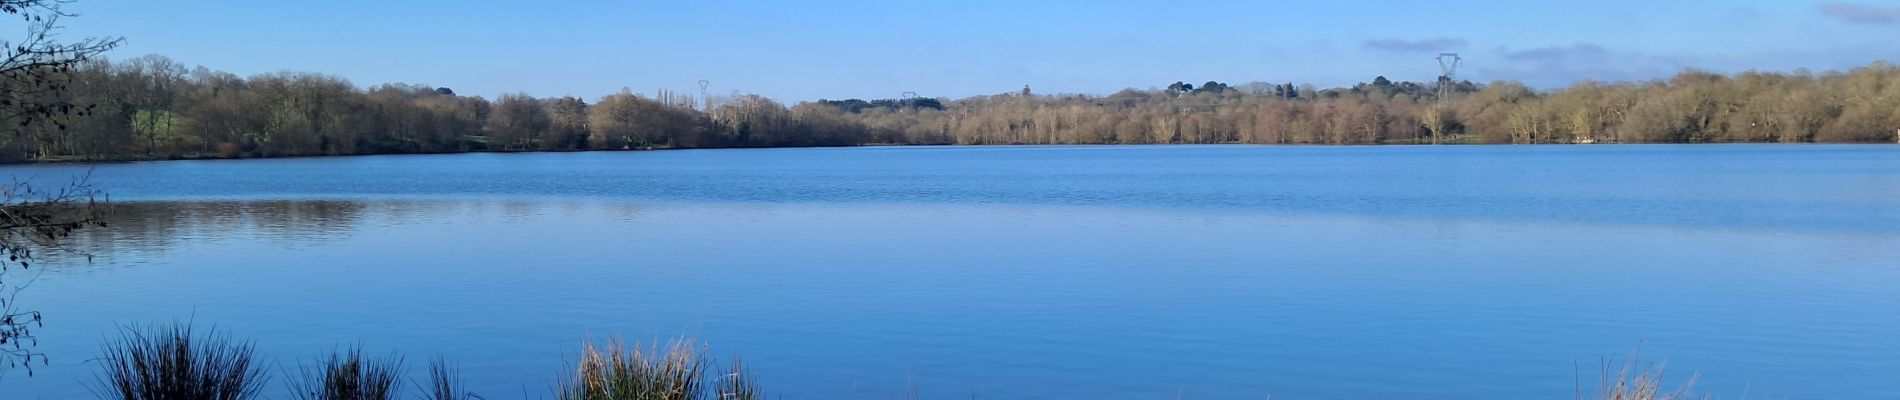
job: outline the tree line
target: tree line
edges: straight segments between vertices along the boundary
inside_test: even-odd
[[[1349,87],[1324,88],[1286,83],[1174,83],[1164,88],[1123,90],[1106,96],[1032,93],[1029,89],[954,100],[938,98],[820,100],[789,105],[756,94],[704,99],[662,91],[648,96],[627,90],[595,99],[507,94],[490,100],[428,85],[384,84],[363,88],[334,75],[288,72],[243,77],[202,67],[189,68],[163,56],[146,56],[123,61],[89,60],[72,67],[36,72],[59,79],[62,90],[7,90],[3,103],[65,105],[79,110],[59,117],[10,121],[10,134],[0,135],[0,161],[97,160],[548,150],[829,146],[880,144],[1155,144],[1188,143],[1332,144],[1515,143],[1894,142],[1900,134],[1900,68],[1883,62],[1842,72],[1747,72],[1731,75],[1689,70],[1665,80],[1623,83],[1582,82],[1555,90],[1536,90],[1516,82],[1397,82],[1381,77]]]

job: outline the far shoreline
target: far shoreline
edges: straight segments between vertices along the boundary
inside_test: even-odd
[[[408,152],[263,156],[179,155],[120,157],[99,159],[59,158],[0,162],[0,166],[111,164],[176,161],[228,161],[286,159],[340,158],[378,156],[490,154],[590,153],[710,150],[742,150],[907,147],[944,147],[967,148],[990,147],[1148,147],[1189,146],[1319,147],[1556,147],[1625,146],[1776,145],[1802,146],[1817,145],[1872,146],[1894,145],[1896,143],[1862,142],[1794,142],[1655,142],[1633,143],[1454,143],[1431,144],[1427,143],[1333,144],[1293,143],[1273,144],[1235,142],[1231,143],[1091,143],[1057,144],[1006,143],[992,144],[918,144],[884,143],[845,145],[783,146],[759,147],[665,147],[638,149],[566,149],[478,150],[434,152]]]

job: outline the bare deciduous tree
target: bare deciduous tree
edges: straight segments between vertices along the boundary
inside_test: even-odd
[[[66,131],[69,116],[85,116],[92,106],[73,101],[69,94],[75,67],[121,43],[117,38],[87,38],[72,42],[60,42],[56,35],[60,18],[74,16],[61,10],[64,0],[0,0],[0,12],[26,21],[26,35],[16,40],[0,38],[0,125],[14,129],[15,137],[21,137],[32,128]],[[15,275],[17,271],[28,271],[38,254],[47,250],[59,251],[73,231],[89,226],[103,226],[98,217],[97,192],[82,179],[64,188],[49,192],[38,191],[28,182],[18,182],[0,189],[0,251],[6,258],[0,261],[0,356],[8,367],[25,366],[30,375],[33,362],[46,362],[46,356],[33,350],[36,341],[32,331],[41,325],[42,314],[18,303],[16,295],[31,281],[30,275]],[[30,152],[19,152],[21,157],[30,157]]]
[[[31,283],[31,275],[17,275],[30,270],[42,251],[64,251],[72,255],[84,255],[63,246],[74,231],[89,227],[104,227],[105,223],[100,218],[102,207],[98,201],[99,192],[82,178],[59,190],[50,192],[37,191],[29,182],[18,182],[0,189],[0,254],[6,257],[0,261],[0,359],[4,359],[7,367],[24,367],[30,375],[33,362],[46,363],[46,356],[32,349],[37,343],[32,331],[42,325],[42,313],[18,304],[17,295]]]
[[[755,95],[732,94],[708,109],[664,90],[650,97],[627,90],[588,102],[574,97],[539,99],[517,94],[491,100],[426,85],[380,85],[364,91],[342,78],[312,73],[274,73],[242,78],[201,68],[190,70],[159,56],[116,63],[98,60],[77,64],[61,76],[74,81],[69,90],[56,96],[32,96],[40,104],[103,104],[94,113],[70,119],[35,118],[31,123],[8,125],[26,135],[0,136],[0,161],[282,156],[480,151],[819,146],[882,144],[1123,144],[1202,143],[1310,144],[1720,142],[1887,142],[1900,125],[1900,69],[1882,62],[1845,72],[1751,72],[1728,76],[1691,70],[1668,79],[1620,83],[1582,82],[1557,90],[1540,90],[1515,82],[1446,82],[1457,96],[1441,103],[1436,83],[1383,80],[1328,89],[1292,84],[1181,83],[1173,89],[1126,89],[1107,96],[1010,92],[964,98],[851,99],[785,103]]]
[[[72,102],[65,95],[71,84],[73,69],[83,62],[117,46],[121,40],[114,38],[87,38],[70,42],[61,42],[56,35],[61,18],[74,16],[60,9],[68,0],[0,0],[0,13],[19,18],[25,23],[26,30],[19,39],[0,38],[0,125],[22,133],[40,123],[55,130],[66,130],[66,122],[57,117],[85,114],[91,106]]]

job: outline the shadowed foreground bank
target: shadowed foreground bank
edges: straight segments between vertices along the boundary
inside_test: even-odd
[[[467,391],[450,361],[434,358],[422,374],[410,374],[402,354],[367,355],[361,347],[350,347],[294,366],[266,367],[251,342],[239,340],[221,332],[200,333],[189,326],[173,324],[123,328],[119,336],[106,341],[92,390],[99,399],[118,400],[196,399],[227,400],[278,398],[318,400],[420,399],[441,400],[508,398],[514,394],[481,395]],[[737,359],[724,366],[708,354],[706,346],[692,338],[679,338],[660,344],[627,343],[619,339],[584,342],[566,370],[555,371],[556,379],[547,394],[522,393],[522,397],[567,400],[755,400],[765,398],[765,392]],[[1672,388],[1664,382],[1665,366],[1642,363],[1634,356],[1604,363],[1595,389],[1586,394],[1580,381],[1576,397],[1606,400],[1682,400],[1708,397],[1694,392],[1694,379]],[[280,392],[271,391],[275,370],[284,372]],[[891,398],[916,399],[921,396],[914,390]]]

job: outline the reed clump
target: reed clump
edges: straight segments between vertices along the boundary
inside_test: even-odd
[[[445,360],[438,357],[431,362],[429,369],[429,379],[423,386],[421,392],[422,398],[429,400],[465,400],[482,399],[480,397],[467,390],[460,379],[457,368]]]
[[[1596,400],[1701,400],[1711,398],[1706,394],[1696,394],[1694,387],[1699,377],[1693,375],[1686,381],[1672,388],[1665,382],[1667,367],[1665,363],[1646,363],[1641,361],[1639,356],[1633,353],[1629,358],[1605,361],[1600,372]]]
[[[200,335],[187,324],[176,323],[168,325],[134,326],[122,327],[118,337],[107,339],[103,344],[103,356],[96,361],[102,366],[92,389],[97,397],[104,399],[143,400],[196,399],[209,400],[243,400],[256,398],[268,379],[268,375],[256,356],[254,346],[249,342],[237,341],[215,330]]]
[[[754,400],[762,397],[760,390],[745,372],[742,364],[736,361],[729,369],[717,374],[710,373],[712,363],[703,346],[691,339],[681,338],[662,344],[644,346],[638,343],[630,345],[617,338],[603,343],[585,342],[571,371],[558,382],[557,399],[564,400]]]
[[[344,351],[334,351],[314,366],[303,366],[301,376],[291,384],[292,397],[302,400],[395,400],[400,392],[403,361],[400,356],[366,357],[360,347],[352,347]]]

